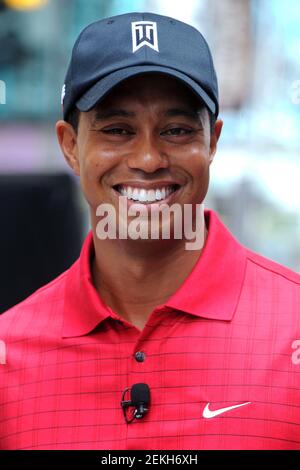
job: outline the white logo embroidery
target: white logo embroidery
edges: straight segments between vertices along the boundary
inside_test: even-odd
[[[64,100],[66,89],[66,85],[64,84],[62,88],[61,95],[61,103],[62,105]]]
[[[0,364],[4,365],[5,363],[6,365],[6,346],[4,341],[2,340],[0,340]]]
[[[157,26],[157,22],[145,21],[140,21],[138,22],[132,22],[132,38],[133,48],[132,52],[135,52],[143,46],[147,46],[159,52],[158,45]]]
[[[252,402],[248,402],[224,408],[212,411],[209,409],[210,402],[209,404],[208,402],[203,411],[203,418],[212,418],[231,410],[237,408],[244,406],[251,403]]]

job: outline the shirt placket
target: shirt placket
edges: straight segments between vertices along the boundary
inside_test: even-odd
[[[128,359],[127,380],[127,387],[131,389],[134,384],[145,384],[149,387],[150,395],[149,411],[140,419],[133,419],[131,423],[126,423],[124,417],[124,423],[127,428],[126,449],[143,449],[147,444],[147,437],[149,434],[153,417],[153,398],[155,400],[155,391],[157,378],[154,372],[156,367],[154,363],[158,351],[160,346],[160,341],[157,337],[157,329],[162,318],[166,311],[164,308],[157,308],[151,314],[142,332],[133,327],[135,331],[135,337],[136,341],[131,345],[131,353]],[[130,399],[130,389],[126,396],[127,401]],[[131,407],[130,415],[134,411],[134,407]]]

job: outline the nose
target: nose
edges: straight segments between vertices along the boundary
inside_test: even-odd
[[[142,170],[146,173],[152,173],[160,169],[169,167],[169,161],[167,155],[163,151],[160,144],[157,139],[153,136],[148,136],[142,135],[138,141],[136,141],[135,146],[133,150],[128,157],[127,162],[129,168]]]

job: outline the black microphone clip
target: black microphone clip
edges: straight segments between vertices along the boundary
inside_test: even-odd
[[[131,388],[126,388],[123,393],[122,398],[121,405],[125,419],[126,423],[131,423],[135,419],[142,419],[149,409],[150,401],[150,389],[148,385],[143,383],[134,384]],[[134,407],[131,417],[128,417],[127,410],[130,407]],[[124,401],[125,395],[130,389],[130,400]]]

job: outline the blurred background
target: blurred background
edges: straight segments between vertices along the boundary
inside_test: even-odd
[[[87,206],[81,198],[78,181],[70,174],[56,141],[54,125],[61,116],[60,95],[73,44],[81,29],[89,23],[103,17],[134,11],[148,11],[168,15],[189,23],[201,30],[211,47],[219,82],[221,109],[220,116],[224,121],[223,133],[211,172],[211,184],[205,207],[214,208],[237,238],[251,249],[300,272],[300,161],[299,157],[300,93],[300,0],[171,0],[9,0],[0,0],[0,196],[1,224],[0,313],[19,301],[66,269],[78,257],[82,242],[89,229]]]

